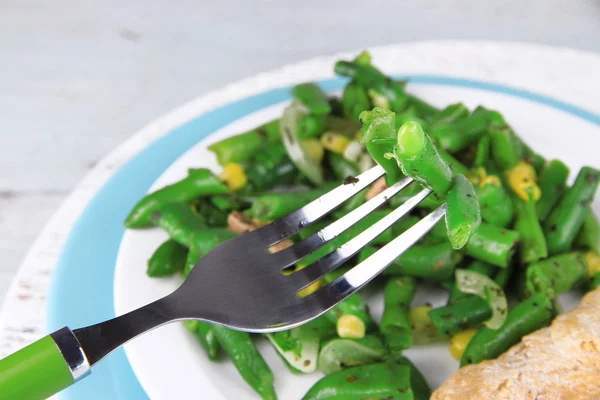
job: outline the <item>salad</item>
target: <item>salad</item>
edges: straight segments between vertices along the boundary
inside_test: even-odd
[[[284,216],[310,202],[341,183],[352,184],[357,175],[379,163],[387,174],[327,217],[270,249],[273,253],[303,239],[364,203],[406,175],[416,180],[379,209],[284,273],[293,273],[310,265],[357,235],[425,187],[433,192],[408,215],[375,239],[350,262],[297,293],[307,297],[398,236],[434,208],[447,204],[446,218],[417,243],[394,261],[376,280],[384,292],[384,312],[381,321],[374,320],[360,294],[355,294],[318,318],[302,326],[278,333],[254,335],[201,321],[186,321],[185,326],[198,340],[210,360],[229,357],[245,381],[264,399],[275,399],[274,376],[253,342],[257,336],[265,336],[293,373],[308,374],[318,371],[325,375],[306,394],[304,399],[429,399],[431,392],[426,379],[402,352],[410,347],[445,341],[461,366],[496,358],[528,334],[550,324],[559,312],[556,296],[570,290],[586,291],[600,286],[600,225],[590,207],[600,180],[600,171],[590,167],[580,169],[572,186],[566,185],[570,170],[561,160],[547,160],[521,140],[500,112],[480,106],[472,110],[459,102],[440,109],[409,93],[407,83],[386,75],[374,65],[367,51],[350,60],[337,61],[334,72],[349,79],[341,97],[329,96],[315,83],[304,83],[291,88],[293,100],[278,119],[208,146],[224,170],[218,175],[205,168],[191,168],[184,179],[147,195],[136,204],[124,223],[128,229],[163,229],[170,236],[148,260],[147,275],[153,279],[180,274],[184,279],[204,254],[224,241]],[[439,307],[412,303],[417,288],[424,283],[448,289],[447,305]]]

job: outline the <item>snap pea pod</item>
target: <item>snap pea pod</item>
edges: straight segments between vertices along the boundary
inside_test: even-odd
[[[399,111],[405,108],[407,104],[407,97],[404,91],[404,85],[386,76],[377,70],[356,62],[338,61],[334,67],[334,72],[339,75],[346,76],[351,78],[363,87],[373,91],[378,95],[386,99],[388,104],[388,108],[395,111]]]
[[[542,294],[537,294],[517,305],[508,312],[505,323],[499,329],[494,330],[484,326],[480,328],[470,341],[461,358],[461,366],[469,364],[475,364],[487,359],[495,358],[515,344],[525,335],[543,327],[550,323],[555,314],[551,300]]]
[[[434,126],[439,123],[445,124],[454,122],[464,118],[468,117],[470,113],[469,109],[462,103],[456,103],[449,105],[443,109],[438,113],[432,117],[431,121],[431,125]]]
[[[483,167],[489,162],[490,158],[490,152],[491,140],[489,135],[484,135],[486,136],[481,137],[477,143],[476,151],[475,152],[475,157],[473,161],[473,167]]]
[[[209,145],[208,149],[213,152],[216,156],[219,164],[223,166],[231,162],[239,163],[244,162],[250,159],[252,155],[268,142],[280,142],[279,124],[279,120],[273,120],[263,125],[244,133],[230,137],[216,143]]]
[[[441,112],[441,110],[434,106],[428,103],[423,100],[412,95],[407,95],[407,99],[408,105],[416,110],[418,116],[426,120],[430,120]]]
[[[473,295],[468,295],[446,306],[433,309],[428,313],[432,322],[441,336],[450,337],[460,331],[477,325],[489,319],[492,315],[492,310],[488,302],[483,298]]]
[[[206,350],[209,360],[216,360],[220,346],[215,334],[212,328],[214,326],[211,324],[206,322],[195,320],[188,320],[183,322],[185,326],[190,332],[194,334],[204,349]]]
[[[490,179],[480,183],[475,189],[480,206],[482,218],[487,223],[500,227],[507,227],[513,219],[514,213],[514,206],[513,202],[502,185],[499,179]],[[488,175],[488,177],[496,177],[493,175]]]
[[[445,281],[451,278],[455,267],[462,259],[462,254],[458,252],[453,251],[452,247],[448,241],[432,245],[415,245],[406,251],[400,256],[383,272],[385,275],[418,277],[441,281]],[[359,262],[369,257],[377,249],[370,247],[363,249],[359,255]]]
[[[218,245],[236,236],[235,233],[226,228],[213,228],[207,230],[196,232],[192,236],[184,270],[184,277],[187,277],[192,268],[197,264],[201,257]]]
[[[457,120],[453,123],[440,123],[436,124],[431,127],[431,136],[437,145],[443,149],[452,153],[460,151],[466,148],[470,145],[476,142],[487,133],[487,129],[489,124],[489,118],[488,113],[482,112],[483,113],[473,114],[465,118]]]
[[[274,378],[272,372],[260,354],[248,333],[229,329],[219,325],[213,325],[213,331],[219,343],[230,358],[238,371],[245,381],[261,396],[263,400],[275,400],[277,397],[273,385]]]
[[[481,222],[481,215],[479,203],[473,186],[469,180],[463,175],[455,175],[452,179],[452,185],[446,196],[447,209],[445,219],[449,239],[453,249],[458,250],[465,246],[479,226]]]
[[[295,166],[288,156],[286,151],[281,143],[271,143],[263,146],[254,152],[253,156],[245,166],[245,173],[248,179],[250,188],[256,190],[268,190],[278,185],[292,182],[297,177],[298,172]]]
[[[408,367],[410,370],[410,380],[411,388],[413,392],[414,400],[429,400],[431,395],[431,390],[427,381],[425,378],[415,365],[407,358],[403,356],[399,356],[394,359],[399,364]]]
[[[361,128],[362,134],[361,141],[365,146],[373,158],[386,172],[386,182],[390,185],[400,180],[403,176],[402,172],[398,167],[397,161],[385,155],[392,153],[397,142],[397,132],[395,128],[395,113],[377,107],[370,111],[364,111],[360,113]]]
[[[358,122],[360,113],[370,108],[371,106],[371,102],[366,89],[356,82],[352,81],[345,86],[343,93],[342,102],[345,116],[355,122]]]
[[[191,210],[191,207],[183,203],[168,203],[152,213],[151,220],[154,224],[166,231],[170,238],[176,242],[189,248],[192,244],[194,235],[199,232],[208,229],[203,219]]]
[[[546,240],[538,219],[535,202],[532,195],[528,201],[517,198],[514,200],[516,207],[516,220],[514,225],[514,229],[519,232],[520,238],[519,254],[521,263],[524,265],[537,262],[539,260],[547,257],[548,255]]]
[[[322,115],[331,113],[331,107],[327,96],[319,86],[313,83],[303,83],[293,87],[291,91],[293,96],[298,100],[313,114]]]
[[[357,165],[353,162],[348,160],[339,154],[334,153],[330,153],[327,155],[327,159],[335,178],[341,181],[349,177],[356,177],[360,172]]]
[[[412,333],[411,324],[409,316],[410,306],[416,291],[416,283],[414,279],[410,277],[401,277],[399,278],[390,278],[387,282],[384,291],[384,310],[380,326],[380,331],[389,350],[394,353],[399,352],[412,346]]]
[[[274,220],[283,217],[300,208],[332,189],[333,185],[329,185],[323,188],[301,191],[265,193],[255,198],[249,211],[249,215],[260,220],[267,221]]]
[[[583,224],[575,240],[575,246],[580,249],[596,251],[596,253],[600,253],[600,223],[592,210],[589,206],[585,212]]]
[[[452,171],[446,162],[440,156],[436,148],[430,138],[417,123],[409,122],[401,127],[398,132],[397,141],[393,155],[404,174],[413,178],[424,186],[430,188],[438,198],[444,198],[452,184]]]
[[[501,228],[485,223],[481,223],[479,227],[475,232],[465,247],[466,247],[466,254],[472,257],[496,266],[503,268],[508,267],[511,259],[519,243],[520,235],[517,231]]]
[[[341,370],[348,367],[377,363],[384,361],[387,357],[387,351],[380,339],[374,335],[367,335],[362,338],[356,339],[335,338],[323,344],[318,359],[318,367],[320,371],[327,375]]]
[[[319,136],[325,131],[326,127],[326,123],[327,115],[307,114],[301,118],[298,124],[298,129],[297,134],[300,139],[307,139],[314,138]]]
[[[188,251],[186,247],[171,239],[169,239],[158,247],[147,262],[147,275],[150,277],[163,277],[170,276],[179,271],[182,271],[185,265]]]
[[[304,395],[303,400],[363,400],[371,398],[395,400],[410,400],[414,398],[410,382],[410,368],[396,363],[380,363],[348,368],[328,375],[320,380]]]
[[[523,158],[524,152],[522,143],[510,126],[506,125],[494,125],[490,126],[489,131],[491,142],[491,149],[492,157],[501,170],[504,171],[516,166]]]
[[[546,164],[539,178],[539,186],[541,190],[541,197],[536,204],[536,208],[538,217],[541,221],[545,220],[548,215],[554,206],[563,195],[566,188],[566,183],[569,173],[569,168],[559,160],[552,160]]]
[[[591,203],[600,181],[600,171],[590,167],[583,167],[580,171],[572,187],[568,188],[564,195],[554,207],[544,223],[543,228],[546,236],[549,254],[553,255],[568,251],[572,246],[577,234],[582,227],[586,213],[587,208]]]
[[[479,260],[474,260],[465,270],[476,272],[485,276],[492,277],[499,273],[499,269],[489,264]],[[453,281],[450,287],[449,292],[449,296],[448,303],[451,304],[459,300],[473,295],[462,292],[458,287],[455,280]]]
[[[538,262],[527,267],[526,276],[526,287],[529,293],[541,293],[552,299],[562,293],[566,292],[576,283],[584,278],[587,273],[587,266],[583,252],[572,252],[555,256]]]
[[[207,169],[202,168],[200,169],[189,169],[187,177],[173,184],[169,185],[147,195],[136,204],[125,220],[125,228],[132,229],[148,228],[153,226],[150,215],[166,204],[172,202],[177,202],[188,203],[197,198],[205,196],[215,195],[228,193],[228,189],[212,172]]]

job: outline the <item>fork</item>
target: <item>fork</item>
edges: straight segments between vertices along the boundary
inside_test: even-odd
[[[335,280],[305,297],[298,296],[298,292],[349,260],[370,242],[407,214],[432,192],[425,188],[371,226],[332,252],[302,269],[287,275],[283,272],[339,235],[378,208],[413,182],[409,176],[391,186],[360,206],[317,232],[285,249],[271,254],[268,249],[321,219],[385,174],[383,167],[375,166],[352,180],[341,185],[285,217],[219,245],[202,257],[179,288],[169,295],[114,319],[74,330],[64,327],[0,361],[0,393],[11,398],[44,399],[80,380],[91,373],[91,368],[114,350],[134,338],[148,331],[174,321],[196,319],[218,324],[237,330],[259,333],[276,332],[304,324],[324,313],[368,283],[437,224],[446,213],[446,203],[440,206],[368,258]]]

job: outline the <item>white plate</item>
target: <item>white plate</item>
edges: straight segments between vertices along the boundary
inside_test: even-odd
[[[497,55],[503,46],[493,51],[492,46],[481,46],[482,53],[469,52],[469,59],[455,60],[456,48],[443,44],[430,51],[412,51],[406,46],[396,46],[373,50],[374,62],[386,72],[395,75],[432,74],[419,80],[424,83],[409,84],[407,90],[438,106],[460,101],[472,108],[480,104],[501,111],[519,134],[535,149],[549,159],[559,157],[576,172],[582,165],[600,166],[597,155],[600,142],[600,127],[566,105],[509,88],[521,85],[531,89],[541,84],[528,69],[539,66],[521,66],[525,71],[520,71],[510,62],[489,64],[489,58],[512,60],[508,54]],[[208,361],[195,339],[178,323],[151,332],[126,345],[126,352],[132,367],[146,393],[153,399],[188,398],[192,393],[209,399],[256,398],[254,393],[239,376],[229,361],[214,363]],[[166,234],[158,229],[139,231],[127,231],[123,237],[117,261],[114,290],[116,313],[121,314],[143,305],[171,292],[180,283],[178,278],[164,279],[150,279],[145,276],[146,262],[156,247],[166,239]],[[207,149],[207,145],[228,136],[244,131],[280,115],[285,103],[270,106],[232,122],[191,149],[170,166],[149,190],[152,191],[182,178],[189,167],[208,167],[218,172],[219,168],[214,157]],[[432,386],[436,387],[457,369],[457,363],[449,354],[444,344],[411,349],[405,353],[417,364]],[[319,377],[319,373],[303,376],[291,375],[268,344],[262,340],[258,346],[275,374],[277,391],[280,399],[299,399]],[[282,82],[298,82],[329,77],[335,56],[288,68],[282,74]],[[444,293],[420,291],[414,304],[431,303],[438,306],[446,299]],[[441,78],[447,74],[480,80],[486,77],[496,80],[499,75],[504,86]],[[379,318],[381,311],[381,297],[376,296],[368,300],[374,315]],[[557,93],[557,84],[547,80],[552,89],[540,87],[538,92]],[[575,299],[567,296],[562,303],[568,308],[573,306]],[[594,202],[594,209],[600,212],[600,199]],[[522,85],[529,78],[533,83]]]

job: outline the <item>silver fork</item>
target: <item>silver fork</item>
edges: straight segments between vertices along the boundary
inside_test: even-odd
[[[291,275],[282,272],[339,235],[388,201],[411,183],[412,178],[406,178],[388,188],[346,215],[303,240],[276,253],[269,253],[269,248],[322,218],[386,173],[379,165],[358,176],[353,183],[343,184],[287,216],[251,232],[236,237],[218,246],[203,256],[180,287],[169,295],[138,309],[105,322],[71,331],[67,326],[30,346],[48,341],[46,352],[58,351],[66,363],[70,374],[66,387],[90,373],[90,368],[114,350],[135,337],[155,328],[177,320],[199,319],[242,331],[266,333],[288,329],[305,323],[324,313],[368,283],[421,238],[446,214],[446,204],[442,205],[368,258],[348,271],[339,278],[306,297],[299,297],[298,292],[344,263],[356,254],[366,245],[407,214],[432,192],[428,189],[422,190],[383,218],[334,251]],[[4,383],[2,378],[12,374],[5,372],[14,367],[8,360],[19,355],[21,351],[0,361],[0,393]],[[46,367],[65,369],[64,363],[55,363]],[[59,387],[47,395],[63,389]]]

